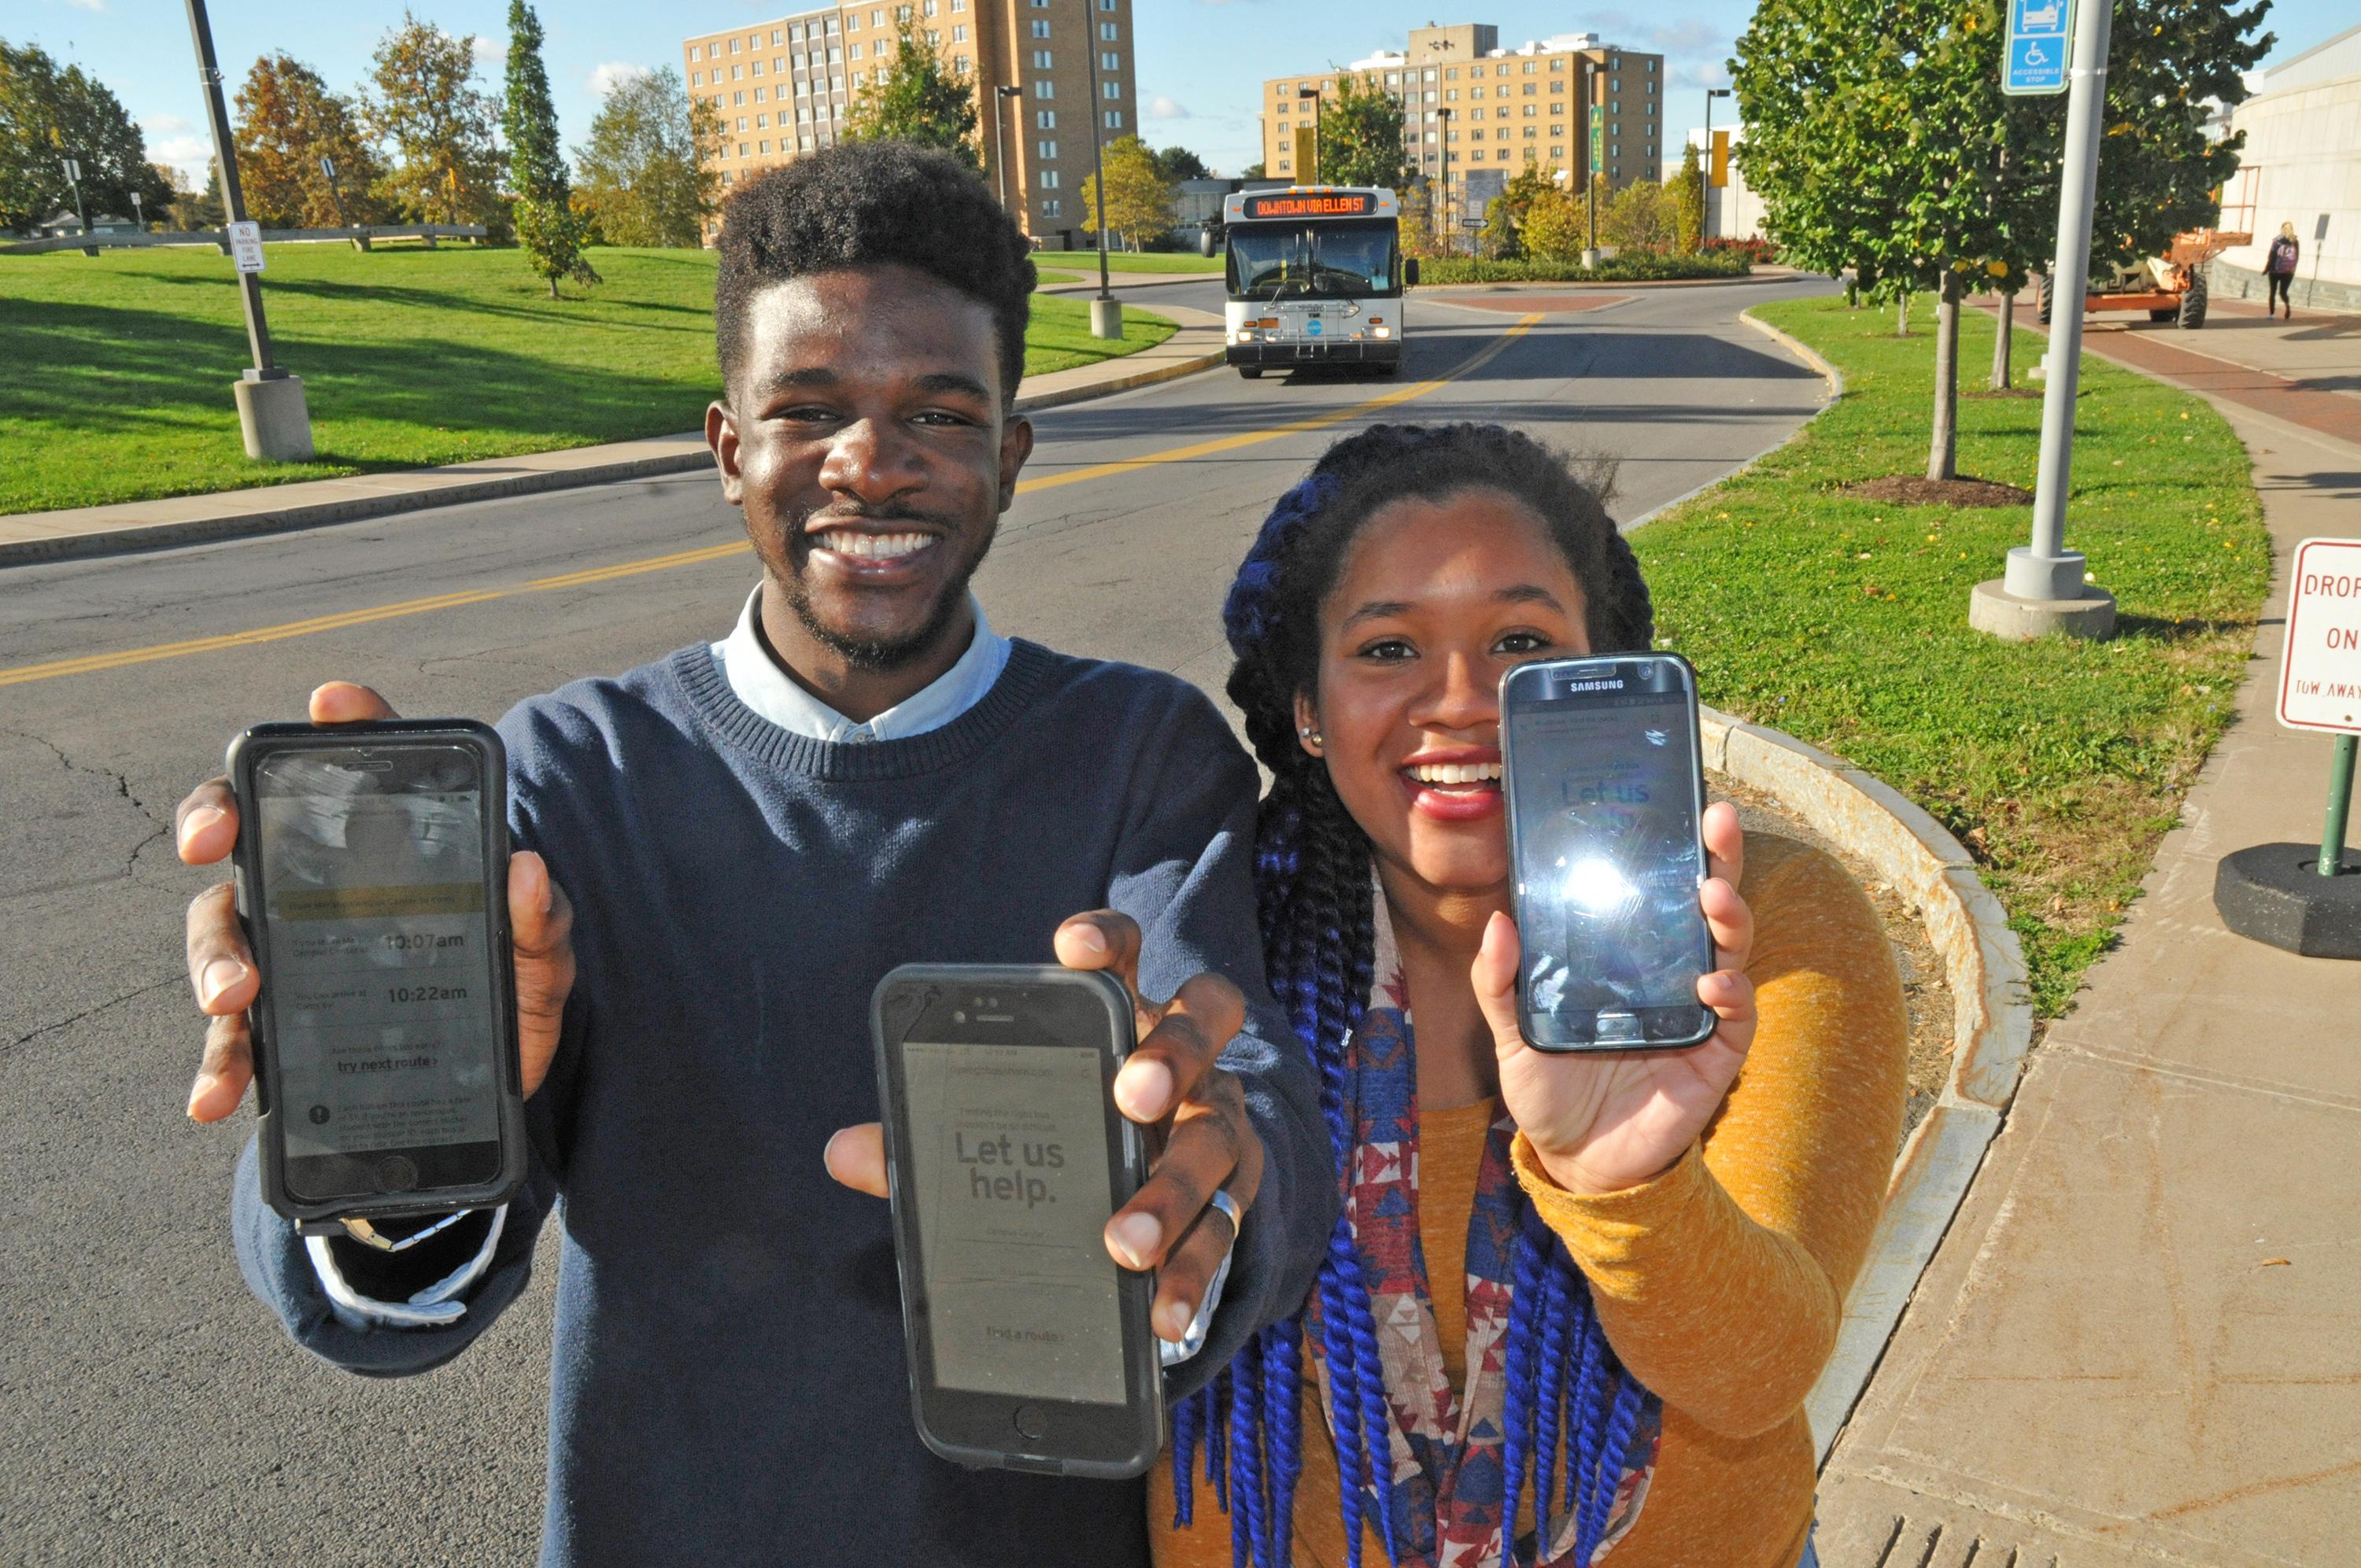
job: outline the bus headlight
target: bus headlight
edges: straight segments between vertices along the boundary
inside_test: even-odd
[[[1372,328],[1372,335],[1378,339],[1386,339],[1390,337],[1390,328],[1381,325]]]

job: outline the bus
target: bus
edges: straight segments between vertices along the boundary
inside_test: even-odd
[[[1257,378],[1268,368],[1334,364],[1364,367],[1375,375],[1397,374],[1402,356],[1404,290],[1417,283],[1419,262],[1400,254],[1399,203],[1394,191],[1379,188],[1297,186],[1230,193],[1219,229],[1206,228],[1201,239],[1202,255],[1225,254],[1225,357],[1246,378]]]

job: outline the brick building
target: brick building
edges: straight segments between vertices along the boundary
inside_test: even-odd
[[[908,0],[883,5],[840,4],[796,11],[771,21],[688,37],[684,42],[683,70],[689,92],[713,104],[722,120],[722,133],[707,153],[722,181],[722,195],[754,174],[838,141],[851,104],[891,59],[904,21],[951,67],[974,78],[981,151],[992,182],[1035,241],[1054,247],[1080,243],[1088,235],[1081,186],[1091,171],[1093,117],[1107,140],[1137,131],[1131,0]],[[1095,98],[1091,82],[1093,53],[1099,80]]]

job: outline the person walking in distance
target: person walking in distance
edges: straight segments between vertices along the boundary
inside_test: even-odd
[[[2265,270],[2269,291],[2267,305],[2267,315],[2276,309],[2284,313],[2286,319],[2291,319],[2290,289],[2299,263],[2300,247],[2293,223],[2282,223],[2280,233],[2271,243]]]

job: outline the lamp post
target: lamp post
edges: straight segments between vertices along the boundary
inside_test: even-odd
[[[310,461],[313,446],[301,381],[274,362],[257,272],[242,271],[237,275],[253,364],[233,388],[248,456],[277,461]],[[225,225],[244,223],[245,217],[234,143],[203,0],[185,0],[222,186]]]
[[[1579,258],[1585,270],[1595,270],[1600,263],[1598,226],[1598,181],[1603,170],[1603,113],[1605,77],[1599,62],[1584,55],[1585,74],[1584,156],[1583,163],[1587,207],[1586,244]]]
[[[1441,132],[1440,188],[1438,211],[1444,228],[1444,239],[1446,254],[1456,255],[1455,222],[1450,209],[1449,165],[1452,160],[1451,125],[1455,111],[1446,104],[1436,111]]]
[[[1705,164],[1701,176],[1701,196],[1714,189],[1712,179],[1714,145],[1712,136],[1712,120],[1713,104],[1716,99],[1731,97],[1731,89],[1707,89],[1706,94],[1705,145],[1703,149]],[[1704,205],[1703,237],[1711,238],[1719,199],[1708,198]]]
[[[994,112],[995,174],[999,193],[1005,212],[1010,209],[1005,148],[1005,125],[1010,101],[1021,96],[1021,86],[1014,84],[1003,84],[996,87],[994,94]]]
[[[1104,171],[1102,92],[1098,73],[1097,54],[1090,23],[1091,0],[1080,0],[1084,12],[1082,40],[1089,52],[1088,58],[1097,220],[1096,224],[1101,291],[1090,303],[1093,336],[1118,340],[1123,336],[1120,306],[1112,296],[1109,283],[1107,213],[1109,203]]]
[[[1299,101],[1309,100],[1312,105],[1314,139],[1313,143],[1312,179],[1305,183],[1319,183],[1322,166],[1321,134],[1323,91],[1318,86],[1307,87],[1299,85],[1297,94]]]

